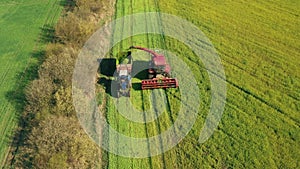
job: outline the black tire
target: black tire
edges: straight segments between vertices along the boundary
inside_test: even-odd
[[[165,73],[165,77],[170,78],[171,76],[169,73]]]

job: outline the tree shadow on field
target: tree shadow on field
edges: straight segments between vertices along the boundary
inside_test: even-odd
[[[33,58],[39,62],[34,66],[36,71],[34,72],[29,72],[32,73],[34,74],[31,74],[35,76],[31,78],[37,78],[38,76],[38,67],[45,59],[46,55],[46,51],[44,50],[40,50],[38,51],[32,52],[31,54],[32,58]],[[33,71],[32,69],[31,71]]]
[[[14,116],[14,121],[16,121],[17,126],[14,131],[5,135],[7,146],[10,146],[10,150],[7,158],[5,162],[5,166],[13,166],[15,162],[15,157],[20,147],[26,146],[25,142],[32,129],[36,124],[32,122],[35,117],[34,114],[26,111],[26,106],[27,102],[26,97],[26,93],[27,87],[33,80],[38,78],[38,73],[39,67],[44,61],[46,57],[46,52],[43,48],[42,50],[37,50],[31,53],[30,54],[31,58],[28,58],[28,63],[24,70],[16,74],[15,79],[16,84],[11,84],[13,90],[7,91],[5,95],[6,100],[13,106]],[[54,29],[47,25],[41,29],[40,36],[38,41],[36,45],[40,45],[45,44],[52,42],[54,34]],[[30,168],[32,164],[27,160],[23,160],[21,165]],[[26,159],[26,157],[19,157],[22,158]]]
[[[40,28],[41,30],[41,32],[39,42],[44,43],[48,43],[52,42],[52,43],[57,41],[58,39],[55,35],[55,30],[54,26],[47,24],[44,25],[44,26]]]
[[[59,5],[63,6],[66,10],[67,11],[72,11],[76,6],[76,0],[60,0],[59,3]]]
[[[18,151],[19,148],[25,146],[25,142],[29,133],[31,132],[32,128],[35,124],[32,123],[33,118],[34,120],[35,115],[31,113],[25,111],[25,107],[27,102],[26,99],[26,88],[29,84],[32,81],[38,77],[38,64],[34,64],[27,67],[24,71],[17,74],[16,76],[17,82],[11,91],[6,92],[5,97],[10,103],[14,108],[15,115],[14,116],[14,121],[17,121],[17,128],[12,132],[6,135],[7,144],[11,147],[9,154],[4,165],[13,166],[15,160],[14,156]],[[22,161],[22,165],[30,167],[32,165],[27,163],[29,161]],[[37,52],[37,55],[40,55],[42,53]]]

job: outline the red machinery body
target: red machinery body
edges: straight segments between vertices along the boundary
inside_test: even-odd
[[[150,89],[165,88],[177,88],[178,86],[178,82],[176,78],[170,78],[170,74],[171,70],[169,64],[167,64],[165,56],[163,55],[158,54],[155,52],[146,48],[141,47],[137,46],[131,46],[130,49],[136,49],[145,51],[151,54],[152,58],[150,62],[150,67],[148,70],[148,75],[149,79],[143,80],[142,81],[142,90]]]
[[[173,78],[165,78],[161,79],[156,78],[152,79],[142,80],[142,90],[150,89],[165,88],[176,88],[178,87],[178,83],[177,79]]]

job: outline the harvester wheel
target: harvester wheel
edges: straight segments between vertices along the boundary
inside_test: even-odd
[[[165,77],[170,78],[171,76],[168,72],[167,74],[166,72]]]

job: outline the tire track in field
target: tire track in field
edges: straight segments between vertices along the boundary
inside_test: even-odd
[[[122,21],[121,28],[117,28],[117,27],[114,28],[120,31],[120,39],[121,41],[119,43],[118,53],[119,55],[123,48],[123,41],[122,39],[124,30],[124,26],[125,24],[123,18]],[[121,9],[118,8],[118,4],[120,4],[120,1],[118,0],[117,0],[116,5],[116,17],[118,17],[118,13],[120,12],[122,18],[125,14],[125,2],[122,0],[121,0]],[[113,119],[115,121],[116,127],[116,131],[120,132],[120,122],[118,117],[117,112],[116,110],[112,110],[114,111],[113,114],[114,114]],[[120,168],[119,163],[120,163],[120,159],[119,155],[116,155],[115,156],[116,162],[116,166],[115,166],[117,169]],[[118,143],[120,142],[119,135],[116,135],[117,139],[111,141],[116,141],[116,143]],[[117,148],[117,154],[119,153],[119,145]],[[109,110],[108,113],[110,113]],[[119,25],[114,25],[117,26]],[[116,33],[115,31],[114,33]],[[118,59],[117,57],[116,59]],[[111,100],[110,101],[111,103]],[[117,102],[118,104],[118,101]]]
[[[235,83],[235,82],[231,80],[225,79],[221,77],[216,73],[212,70],[208,69],[200,64],[200,67],[208,72],[212,73],[215,76],[219,78],[224,81],[231,86],[232,86],[253,97],[258,101],[261,102],[271,108],[275,110],[276,112],[287,115],[286,117],[291,120],[297,123],[297,119],[294,118],[289,116],[289,115],[287,112],[283,111],[281,107],[274,104],[255,93],[255,91],[251,90],[248,89]],[[229,62],[225,60],[225,62],[226,62],[235,66],[239,69],[246,72],[247,74],[247,71],[236,65]],[[298,100],[298,99],[294,97],[290,97],[294,99],[294,100]],[[265,81],[267,80],[261,79],[261,81]],[[250,75],[252,74],[250,73],[249,73]],[[252,77],[257,77],[255,76],[254,76]]]
[[[109,113],[109,107],[107,106],[110,101],[109,95],[105,95],[104,93],[103,102],[104,100],[103,105],[104,105],[103,107],[103,111],[105,111],[104,117],[108,125],[109,123],[110,125],[110,120],[108,115]],[[110,165],[110,158],[109,151],[105,151],[105,154],[107,159],[106,163],[103,164],[102,162],[101,166],[102,168],[106,168],[108,169]],[[110,139],[108,136],[105,141],[107,141],[107,143],[106,143],[109,150],[110,145],[109,142],[110,144]],[[106,128],[108,135],[109,137],[109,132],[110,128]],[[103,156],[101,154],[100,159],[103,160]],[[101,128],[102,133],[99,134],[103,134],[103,128],[102,130]],[[100,137],[102,136],[104,135],[100,135]],[[103,139],[100,140],[103,141]],[[105,91],[104,92],[105,94]]]
[[[110,122],[115,122],[116,126],[116,131],[119,131],[119,122],[116,117],[116,113],[111,110],[112,109],[110,106],[106,106],[106,111],[105,118],[108,124],[112,123]],[[122,36],[123,32],[124,23],[123,21],[121,30],[118,30],[117,25],[114,25],[114,27],[111,37],[110,47],[112,48],[110,51],[109,57],[110,59],[115,58],[114,56],[114,52],[113,48],[117,47],[115,46],[113,46],[115,42],[115,36],[117,36],[118,31],[120,31],[120,35]],[[114,167],[119,168],[119,159],[117,155],[115,155],[115,157],[108,151],[106,151],[107,161],[106,167],[107,169],[111,168],[111,160],[116,159],[116,162]],[[114,9],[115,11],[114,18],[112,19],[117,20],[118,18],[118,13],[123,10],[125,8],[119,9],[118,6],[120,4],[120,0],[116,0]],[[107,143],[109,150],[110,148],[110,142],[113,141],[117,141],[117,144],[119,141],[119,137],[117,137],[117,140],[110,140],[112,139],[108,136],[111,134],[108,134]],[[112,101],[109,95],[107,95],[106,98],[106,105],[110,105]],[[117,52],[118,54],[121,49],[122,43],[121,41],[116,52]],[[109,130],[106,132],[110,133],[110,128],[106,129]],[[113,112],[114,116],[110,116]],[[125,2],[121,1],[122,4]],[[119,151],[118,149],[117,152]]]
[[[257,81],[256,83],[260,84],[260,82],[264,82],[262,83],[261,84],[265,86],[266,84],[273,88],[280,88],[288,91],[290,92],[288,93],[283,93],[288,97],[296,101],[300,101],[298,100],[300,99],[295,96],[292,95],[297,95],[297,91],[289,91],[291,89],[288,87],[283,83],[282,84],[282,80],[277,80],[277,78],[273,78],[270,76],[265,75],[264,78],[261,76],[256,75],[250,71],[240,66],[229,59],[223,59],[224,62],[228,63],[228,65],[232,65],[233,66],[249,75],[251,77],[255,79],[253,80]],[[222,53],[223,56],[225,56],[229,57],[229,55],[225,53]],[[271,81],[272,83],[272,84],[270,83]],[[276,87],[274,86],[275,84],[276,86]]]
[[[211,70],[209,70],[205,68],[204,69],[208,72],[209,72],[222,79],[223,80],[224,80],[230,85],[241,90],[242,91],[250,95],[256,99],[257,100],[263,103],[272,108],[276,111],[282,114],[284,114],[288,115],[288,114],[284,112],[281,108],[273,104],[261,97],[247,89],[246,89],[243,87],[238,85],[231,81],[227,80],[224,79],[216,74]],[[290,119],[295,122],[297,122],[297,120],[291,117],[287,116]],[[275,60],[278,59],[282,60],[280,58],[274,57]],[[257,44],[257,42],[253,42],[253,44],[255,44],[259,45],[261,44]],[[248,43],[250,43],[249,41]]]
[[[132,30],[134,30],[133,23],[134,22],[133,19],[134,19],[133,12],[133,0],[130,0],[130,10],[131,18],[130,29],[131,27],[130,32],[130,36],[131,34],[130,39],[130,43],[129,41],[131,47],[133,44],[133,35],[134,31]]]
[[[1,135],[5,136],[6,130],[8,129],[8,125],[6,125],[7,124],[11,124],[10,123],[13,119],[14,116],[12,116],[8,113],[3,114],[6,116],[2,116],[2,119],[6,119],[6,123],[6,124],[4,124],[2,122],[1,127],[2,130]],[[10,106],[3,106],[2,109],[3,111],[7,112],[11,110]],[[0,145],[3,145],[4,139],[1,139]]]
[[[152,169],[153,167],[153,161],[151,155],[151,150],[149,137],[147,123],[147,119],[146,121],[147,117],[145,111],[146,111],[145,104],[145,100],[147,99],[145,95],[146,91],[141,90],[140,93],[141,91],[142,98],[143,102],[142,100],[144,114],[144,118],[145,122],[144,123],[146,136],[147,138],[148,150],[149,156],[148,161],[151,168]],[[146,12],[147,12],[146,8],[146,4],[144,0],[144,7],[145,19],[146,23],[145,21],[146,42],[149,46],[150,43],[148,31],[148,26]]]
[[[12,64],[9,63],[9,60],[5,66],[5,68],[8,68],[6,70],[1,77],[0,88],[5,81],[6,83],[5,79],[8,73],[8,71],[9,73],[12,68]]]
[[[125,16],[125,1],[123,0],[121,0],[122,5],[121,14],[122,17]],[[120,36],[121,38],[119,39],[122,39],[125,26],[124,19],[122,19],[122,27],[120,32]],[[119,51],[122,51],[123,49],[123,40],[122,40],[118,43],[120,43],[119,47]]]
[[[118,56],[123,49],[123,41],[122,39],[124,30],[124,26],[125,24],[123,19],[120,21],[122,21],[121,25],[115,25],[114,29],[113,30],[111,41],[111,47],[115,47],[117,46],[113,46],[115,39],[116,38],[113,37],[118,36],[117,33],[119,33],[119,38],[122,41],[120,41],[116,52]],[[111,122],[115,122],[116,128],[115,130],[118,132],[120,131],[119,119],[117,114],[117,110],[112,110],[111,106],[107,109],[106,121],[107,119],[108,124]],[[118,19],[120,12],[120,14],[122,18],[125,14],[125,2],[122,0],[116,0],[115,5],[115,15],[114,19]],[[111,154],[108,150],[107,153],[107,168],[111,168],[111,160],[115,159],[114,164],[117,169],[120,168],[119,163],[120,163],[119,159],[119,155],[115,155]],[[108,142],[112,141],[116,141],[116,143],[119,143],[120,142],[119,135],[117,135],[116,138],[116,140],[111,140],[108,136]],[[108,57],[117,59],[119,58],[115,58],[114,55],[113,50],[111,50],[110,55],[111,56]],[[107,99],[110,104],[111,105],[112,100],[111,100],[110,96],[107,96]],[[114,115],[111,117],[110,118],[109,114],[113,113]],[[117,154],[119,153],[119,147],[117,147]],[[118,7],[118,4],[119,6],[121,2],[121,8]],[[119,101],[117,99],[117,105]],[[113,159],[110,157],[113,156]]]
[[[253,22],[257,22],[257,17],[262,17],[262,16],[261,15],[257,15],[257,11],[260,10],[255,3],[251,5],[255,8],[251,8],[251,12],[255,12],[254,13],[253,15],[248,15],[247,20],[239,20],[233,19],[237,17],[234,17],[235,13],[231,13],[226,10],[219,10],[218,12],[221,17],[217,17],[226,23],[226,25],[219,24],[214,26],[221,27],[227,28],[225,30],[232,28],[232,25],[241,25],[243,26],[251,24]],[[272,34],[266,33],[264,27],[268,27],[270,23],[266,22],[263,22],[268,19],[271,23],[276,23],[276,20],[272,20],[275,18],[269,17],[267,18],[263,17],[266,20],[262,21],[261,19],[257,24],[262,27],[262,32],[253,31],[253,29],[235,29],[235,32],[237,32],[242,35],[246,34],[249,35],[255,35],[255,37],[257,37],[265,39],[269,42],[274,40],[274,34]],[[267,10],[266,8],[262,9],[266,12],[263,12],[262,15],[267,16],[270,16],[277,13],[273,11],[273,13],[269,13],[266,11],[270,11],[268,9],[271,9],[270,5],[270,3]],[[208,4],[202,4],[206,9],[211,10],[215,10]],[[243,39],[243,35],[238,37],[234,37],[236,38]],[[292,20],[291,22],[287,22],[286,24],[289,24],[296,20]],[[288,60],[284,59],[283,58],[282,62],[286,62]],[[235,39],[231,40],[228,40],[233,42],[237,40]],[[269,43],[262,43],[264,46]],[[228,38],[233,38],[229,34]],[[277,39],[276,43],[280,43]],[[289,53],[289,51],[287,51],[283,53]],[[222,34],[222,36],[226,35],[227,34]],[[276,32],[279,33],[284,33],[282,32]],[[246,10],[245,12],[250,12]],[[295,55],[290,55],[293,56],[297,56]],[[201,17],[205,17],[203,16],[201,15]],[[261,14],[261,13],[260,11],[259,14]],[[272,56],[273,55],[269,56],[272,57]],[[241,3],[236,3],[239,4]],[[281,13],[284,14],[286,13]]]
[[[249,45],[254,44],[262,49],[270,49],[270,44],[269,43],[269,47],[266,42],[272,42],[272,46],[274,46],[274,43],[282,43],[268,33],[259,32],[253,31],[253,29],[236,29],[235,27],[235,30],[236,34],[245,35],[245,34],[261,39],[258,41],[254,41],[250,39],[245,39],[245,37],[241,36],[231,36],[228,34],[222,34],[222,36],[226,37],[227,41],[234,42],[238,42],[249,43]],[[255,17],[251,15],[247,20],[235,20],[233,16],[235,14],[231,14],[227,12],[229,11],[218,11],[220,12],[220,16],[223,16],[217,20],[221,20],[224,21],[221,23],[226,23],[225,27],[224,24],[219,24],[215,26],[220,27],[224,27],[224,31],[229,31],[233,24],[234,25],[240,25],[244,27],[246,25],[255,21]],[[273,57],[276,55],[272,54],[271,53],[268,57],[274,58],[278,63],[293,64],[295,67],[296,65],[292,63],[289,63],[287,59],[283,59],[282,57]],[[293,51],[284,51],[285,47],[281,47],[279,51],[278,48],[271,48],[274,51],[278,52],[279,54],[284,56],[287,53],[295,52],[295,50]],[[267,27],[269,23],[262,22],[262,21],[258,23],[263,27]],[[212,10],[210,6],[206,4],[206,8]],[[290,54],[290,56],[297,56],[296,53],[292,53],[294,54]],[[263,31],[265,32],[265,30],[261,30]],[[201,17],[203,17],[202,14]],[[271,21],[274,22],[276,21]]]
[[[44,19],[44,23],[42,27],[42,30],[46,28],[47,26],[52,25],[54,24],[54,20],[57,15],[57,11],[58,12],[60,7],[58,4],[59,0],[55,0],[55,2],[53,2],[51,8],[48,8],[45,20]],[[10,166],[13,166],[14,160],[19,148],[19,146],[16,146],[15,150],[12,150],[12,147],[10,146],[8,151],[4,159],[6,159],[4,163],[9,163]],[[29,58],[27,60],[26,65],[24,69],[21,73],[21,78],[20,76],[19,81],[22,81],[28,70],[30,63],[30,62],[33,57],[32,53]],[[42,32],[40,32],[37,39],[36,43],[35,43],[32,51],[37,51],[40,46],[39,46],[42,41]],[[21,140],[22,136],[24,133],[20,132],[18,136],[17,139],[18,137],[17,145],[20,145]],[[52,1],[50,0],[49,0],[45,8],[50,5]],[[24,128],[25,126],[25,124],[23,122],[20,126],[20,128]],[[12,155],[11,159],[8,159],[8,156],[10,152]],[[17,91],[14,92],[13,96],[15,98],[17,94]],[[20,87],[20,83],[18,83],[16,88]],[[21,47],[20,51],[22,49]],[[35,24],[37,21],[36,19],[36,21]]]
[[[7,13],[7,15],[3,17],[1,16],[0,24],[3,20],[6,20],[10,18],[20,7],[23,3],[25,1],[23,0],[21,2],[17,3],[6,3],[0,4],[0,6],[6,6],[8,5],[13,6],[13,10],[8,10],[9,11],[10,11],[8,15]],[[9,8],[11,9],[11,7]]]
[[[260,41],[256,41],[250,40],[246,41],[241,38],[242,37],[238,37],[235,39],[231,38],[233,37],[226,36],[228,40],[229,39],[234,40],[238,39],[240,43],[241,42],[248,44],[248,46],[254,46],[262,50],[269,49],[271,49],[267,52],[269,53],[268,58],[275,62],[275,63],[287,65],[295,67],[297,67],[296,62],[288,62],[288,60],[281,57],[279,56],[286,56],[286,52],[281,48],[281,50],[280,50],[276,48],[271,48],[264,43]],[[255,90],[246,89],[246,88],[242,86],[235,83],[234,81],[226,80],[226,81],[230,85],[241,90],[242,91],[248,94],[255,98],[256,100],[263,103],[277,112],[283,114],[285,114],[287,118],[297,123],[299,122],[296,118],[289,116],[289,113],[284,109],[289,109],[288,107],[280,106],[276,105],[276,101],[275,103],[270,99],[266,99],[258,93],[257,92],[257,88],[254,88]],[[289,68],[287,67],[282,68],[278,69],[283,71],[280,72],[281,75],[277,75],[273,78],[271,78],[272,76],[267,71],[268,75],[262,76],[261,75],[259,79],[264,77],[263,81],[267,82],[268,80],[276,84],[284,87],[285,85],[281,79],[281,77],[285,77],[283,73],[284,69]],[[245,30],[243,31],[255,37],[259,37],[260,35],[250,30]],[[233,24],[231,23],[232,19],[231,20],[228,16],[225,18],[229,18],[227,21],[228,25]],[[297,97],[293,96],[291,97],[291,93],[287,97],[291,98],[297,101]],[[267,37],[263,36],[265,37],[262,39],[272,40],[269,36]],[[262,62],[264,63],[271,62],[265,59]],[[248,22],[243,22],[244,24],[248,24]],[[264,86],[269,83],[263,83]],[[236,31],[241,32],[241,29]],[[293,55],[289,55],[292,56],[296,56],[295,54]],[[227,58],[231,58],[228,55]],[[252,77],[259,78],[255,76],[254,76]],[[243,70],[246,72],[248,71]],[[228,47],[231,48],[233,47]]]
[[[158,13],[158,27],[160,28],[159,33],[160,31],[160,44],[163,48],[165,50],[167,49],[165,36],[164,31],[162,26],[163,24],[161,18],[160,9],[159,4],[157,0],[153,0],[155,5],[156,12]],[[169,120],[173,126],[174,122],[173,114],[170,102],[170,97],[168,91],[167,93],[167,89],[164,89],[164,94],[166,98],[166,103]],[[176,155],[175,157],[176,161],[180,161],[182,160],[178,153],[177,149],[174,149]],[[175,127],[173,129],[174,134],[178,135],[177,134]],[[176,168],[178,168],[178,163],[176,163]],[[168,53],[165,53],[165,57],[167,54]]]
[[[115,21],[117,19],[118,7],[117,6],[119,2],[119,0],[116,0],[114,9],[115,11],[114,12],[114,16],[112,20],[114,19]],[[114,40],[114,36],[116,33],[116,27],[113,27],[115,28],[111,31],[113,31],[111,36],[110,47],[113,48]],[[112,49],[110,49],[110,51],[109,58],[113,58],[114,54]]]
[[[130,30],[129,29],[130,33],[130,38],[129,45],[132,46],[133,46],[133,32],[134,34],[133,28],[134,30],[133,25],[133,16],[132,16],[131,15],[130,21],[130,26],[129,24]],[[130,3],[129,7],[130,13],[132,15],[133,13],[133,0],[130,0],[129,4]],[[133,128],[132,125],[133,122],[130,122],[130,137],[132,137]],[[134,163],[133,158],[130,159],[131,163],[131,168],[134,168]],[[133,64],[133,60],[129,61],[132,63],[130,64]],[[131,147],[133,147],[132,143],[133,144],[132,142],[131,142]],[[130,97],[128,100],[130,101]],[[131,90],[130,92],[132,92]],[[132,60],[132,57],[131,58]],[[131,118],[132,120],[132,117]]]
[[[108,113],[112,113],[114,114],[113,118],[115,122],[116,127],[116,131],[120,132],[118,131],[120,131],[119,118],[117,118],[117,111],[115,110],[111,110],[113,111],[108,111]],[[115,155],[116,161],[116,167],[117,169],[120,168],[119,163],[119,157],[118,155]],[[112,140],[112,141],[116,141],[118,143],[120,142],[119,135],[117,135],[116,138],[117,138],[116,140]],[[119,153],[119,145],[117,148],[117,154]],[[108,101],[110,102],[113,100]]]
[[[163,24],[161,20],[160,9],[159,5],[157,0],[154,0],[155,9],[158,14],[157,18],[159,19],[157,21],[158,25],[160,34],[159,43],[160,41],[160,45],[165,51],[167,48],[165,42],[166,44],[166,42],[164,34],[164,29],[163,31],[162,24]],[[169,93],[168,95],[167,89],[165,89],[162,91],[163,93],[160,92],[161,97],[163,94],[165,99],[166,99],[166,107],[168,114],[169,122],[170,120],[171,124],[174,124],[173,114],[171,107]],[[175,157],[176,161],[181,161],[181,157],[180,157],[178,152],[176,151],[178,150],[174,150],[176,155]],[[176,135],[177,133],[175,128],[173,128],[173,131]],[[176,164],[176,168],[178,168],[177,162]],[[167,54],[168,53],[163,54],[166,56]],[[171,157],[172,159],[172,154]],[[149,3],[149,0],[148,1]]]
[[[162,160],[163,168],[166,168],[166,161],[164,152],[163,141],[161,137],[161,135],[159,135],[159,139],[160,147],[161,152],[163,152],[161,155]],[[152,107],[156,117],[158,117],[159,117],[158,108],[154,105],[156,105],[156,100],[154,99],[152,99]],[[158,134],[161,134],[162,132],[160,119],[158,118],[155,120],[157,121],[155,121]],[[155,92],[151,92],[152,96],[152,98],[155,98],[156,97],[154,93]]]
[[[11,124],[15,117],[15,115],[12,115],[12,106],[7,101],[7,103],[1,106],[2,107],[1,114],[1,120],[2,122],[5,118],[5,123],[2,123],[1,127],[2,133],[0,134],[6,138],[7,136],[7,130],[10,130],[11,128],[12,132],[14,127],[15,129],[15,125],[13,126],[7,125],[10,124]],[[1,86],[7,82],[5,79],[6,79],[9,73],[13,69],[13,65],[17,65],[15,64],[10,64],[10,61],[8,61],[7,64],[7,66],[5,66],[6,70],[2,77],[1,76],[1,81],[0,86]],[[23,2],[22,0],[20,3],[13,4],[17,6],[15,7],[14,7],[13,11],[10,11],[9,14],[0,20],[0,23],[5,20],[6,20],[14,14],[15,14],[18,9],[19,9]],[[5,154],[0,160],[2,160],[0,166],[4,166],[5,162],[6,163],[9,152],[10,152],[11,146],[7,146],[7,148],[6,152],[0,152]],[[0,146],[2,146],[5,141],[6,143],[6,139],[2,138],[1,141]],[[14,55],[18,55],[16,54],[21,52],[14,52]],[[14,94],[13,92],[13,96],[15,96],[17,91],[16,90]],[[23,48],[24,44],[19,49],[19,50]],[[6,4],[1,4],[4,5],[8,5]],[[4,114],[5,116],[2,115]]]
[[[146,32],[148,32],[148,27],[153,25],[149,25],[148,22],[149,20],[149,23],[155,23],[150,20],[150,17],[147,17],[146,13],[149,12],[150,12],[150,2],[149,0],[147,1],[148,5],[144,0],[145,13],[146,27]],[[156,92],[151,91],[152,99],[151,101],[153,110],[155,114],[156,117],[159,117],[159,109],[155,106],[157,106],[156,101],[158,101],[152,98],[154,98],[158,98],[155,93]],[[159,118],[157,118],[155,122],[156,126],[156,130],[158,134],[160,134],[162,133],[162,128],[161,123]],[[149,38],[149,34],[147,34],[147,41],[148,47],[150,47],[150,43],[151,41],[152,46],[153,47],[154,47],[155,43],[152,36],[151,40]],[[166,168],[166,158],[164,153],[163,152],[161,155],[161,156],[163,168]],[[159,139],[160,149],[161,151],[164,152],[164,150],[163,141],[161,137],[161,135],[159,135]],[[145,8],[148,7],[148,9]],[[161,89],[156,89],[159,90]]]
[[[256,32],[251,29],[236,29],[235,32],[242,35],[245,34],[250,35],[253,37],[259,38],[261,40],[255,41],[252,39],[247,39],[243,38],[243,36],[236,37],[234,36],[232,37],[227,34],[221,35],[223,36],[227,39],[232,42],[237,41],[240,45],[241,43],[248,44],[243,46],[253,46],[258,49],[263,51],[263,53],[266,49],[270,49],[268,53],[268,57],[264,57],[262,58],[265,63],[270,61],[267,60],[273,59],[271,60],[275,62],[275,63],[281,65],[279,64],[289,65],[293,66],[295,68],[297,67],[296,62],[289,62],[288,58],[290,58],[290,57],[286,57],[285,59],[281,56],[286,56],[286,54],[289,53],[291,57],[295,56],[297,56],[295,52],[295,50],[286,51],[285,48],[281,42],[278,42],[278,38],[275,38],[268,33],[263,34],[261,33]],[[230,25],[234,24],[239,25],[246,25],[252,22],[255,19],[252,17],[247,20],[249,21],[243,21],[239,22],[232,19],[231,15],[226,14],[226,11],[219,11],[225,14],[221,16],[223,16],[227,22],[223,22],[230,28]],[[268,46],[266,42],[272,42],[272,46]],[[273,45],[277,44],[277,46],[281,46],[281,48],[277,48]],[[266,22],[261,24],[264,25],[268,26]],[[274,79],[280,79],[281,76],[276,76],[278,77]],[[281,68],[282,72],[287,68]],[[230,46],[227,48],[232,48],[234,47]],[[220,26],[222,25],[217,25]],[[229,49],[232,50],[234,49]],[[292,54],[290,53],[293,52]]]
[[[133,34],[133,16],[131,18],[131,21],[128,23],[122,23],[121,36],[122,37],[124,30],[125,29],[125,24],[130,24],[126,26],[130,28],[131,35],[132,34]],[[123,1],[122,3],[122,9],[119,8],[118,10],[122,10],[121,15],[124,16],[126,12],[124,11],[128,4],[125,5]],[[134,1],[130,0],[129,8],[129,14],[133,14],[133,2]],[[133,123],[130,122],[129,127],[129,134],[131,137],[133,133],[132,126]],[[123,51],[125,43],[121,42],[119,46],[119,51]],[[153,168],[152,162],[152,158],[150,157],[149,156],[148,161],[150,168]],[[132,45],[133,45],[133,37],[131,36],[129,39],[129,44]],[[149,136],[147,132],[147,127],[145,123],[145,125],[145,134],[148,139]],[[131,163],[131,167],[133,168],[134,167],[133,158],[130,159]],[[144,98],[144,95],[142,90],[141,93],[142,98]],[[143,110],[145,110],[144,105],[144,101],[143,104]],[[148,147],[149,151],[150,154],[150,147]],[[150,146],[149,142],[148,141],[148,146]],[[146,118],[146,117],[145,115],[144,118]],[[120,161],[116,162],[119,163],[119,162]],[[145,120],[146,123],[146,119]],[[119,167],[118,165],[117,167]]]
[[[145,95],[143,91],[140,91],[143,102],[142,100],[142,107],[144,120],[144,124],[145,132],[147,140],[148,154],[149,158],[148,156],[148,161],[150,168],[151,169],[153,169],[153,164],[151,155],[151,151],[149,137],[150,137],[148,133],[147,120],[145,104]]]
[[[144,0],[144,7],[145,21],[145,32],[148,32],[148,27],[149,27],[148,23],[149,17],[148,19],[146,13],[148,12],[146,8],[147,6],[146,2]],[[146,101],[145,100],[147,99],[144,92],[147,92],[145,91],[141,91],[141,93],[143,101],[142,100],[143,104],[144,112],[145,110],[145,105]],[[146,122],[146,118],[147,118],[145,113],[144,114],[145,126],[146,134],[147,138],[149,138],[148,129]],[[148,48],[150,44],[150,38],[148,33],[144,33],[146,34],[146,42]],[[159,125],[159,121],[158,124],[156,121],[156,128],[158,129],[153,129],[157,131],[159,132],[157,133],[161,133],[161,129]],[[153,157],[149,156],[149,160],[148,161],[151,168],[153,168],[153,163],[152,158]],[[165,169],[165,159],[164,154],[161,155],[162,159],[163,166]],[[149,139],[147,139],[149,152],[149,154],[151,149],[150,146]],[[160,139],[161,150],[163,150],[163,146],[161,138]],[[156,117],[158,115],[156,111]]]
[[[123,43],[123,34],[124,30],[127,31],[129,31],[130,35],[134,34],[133,33],[133,16],[131,16],[129,22],[125,23],[125,20],[122,20],[122,30],[121,39],[122,39],[120,43],[120,50],[122,53],[127,50],[128,47],[133,45],[133,37],[131,36],[129,38],[129,42],[127,43]],[[133,13],[132,0],[130,0],[129,3],[129,5],[125,4],[125,1],[122,1],[122,12],[121,16],[124,17],[126,12],[126,15],[130,15]],[[125,130],[128,130],[129,136],[132,137],[134,132],[133,131],[133,122],[128,121],[128,128]],[[130,168],[134,168],[133,159],[134,158],[131,158],[129,159],[131,164],[127,165],[130,166],[132,167]],[[129,98],[126,98],[126,104],[129,105],[130,100],[130,96]],[[130,144],[131,150],[133,146],[131,145],[134,143],[130,142]],[[128,9],[129,11],[127,12],[124,10]],[[130,45],[128,46],[123,46],[125,45]],[[129,30],[125,29],[128,28],[129,28]],[[124,57],[123,54],[122,57]]]
[[[225,79],[218,74],[211,70],[204,67],[200,65],[200,67],[201,67],[208,72],[212,73],[215,76],[224,81],[228,84],[237,89],[238,89],[244,93],[248,94],[249,95],[258,101],[273,109],[276,112],[287,116],[284,116],[291,121],[292,121],[297,124],[298,123],[297,119],[293,119],[295,118],[289,116],[288,113],[287,113],[280,108],[280,107],[273,104],[269,102],[265,99],[256,94],[248,89],[247,89],[242,86],[240,86],[232,81]]]
[[[5,128],[1,127],[3,137],[4,136],[8,135],[6,134],[9,126],[8,124],[12,124],[13,120],[15,119],[15,115],[11,115],[12,110],[13,112],[13,107],[10,102],[6,102],[6,104],[2,104],[3,109],[2,110],[4,111],[0,111],[1,113],[1,119],[3,122],[5,118],[5,124],[1,123],[4,124],[1,126],[5,126]],[[8,61],[7,64],[7,69],[5,73],[2,77],[0,86],[8,82],[6,81],[8,80],[4,80],[9,76],[9,74],[17,64],[10,64],[10,61]],[[10,150],[9,150],[5,156],[4,161],[3,159],[3,166],[5,162]],[[12,95],[13,98],[16,98],[17,92],[16,90]],[[24,45],[24,42],[19,49],[19,50],[23,49]],[[12,54],[17,55],[20,53],[19,51]],[[22,74],[21,78],[18,80],[22,80],[24,75]],[[2,145],[4,141],[3,138],[0,145]],[[15,126],[10,126],[13,128],[16,126],[14,125]],[[16,85],[19,86],[19,83]],[[11,147],[7,148],[10,149],[10,148]],[[9,87],[8,85],[7,88]],[[8,117],[9,119],[6,118]],[[4,113],[4,117],[3,115]]]
[[[169,120],[170,120],[172,125],[173,125],[175,121],[173,117],[173,113],[174,113],[172,110],[170,102],[171,98],[170,98],[169,94],[165,88],[165,93],[167,104],[167,109]],[[176,161],[180,161],[178,162],[182,163],[182,158],[180,156],[178,151],[176,150],[178,149],[174,149],[176,156]],[[173,131],[176,136],[177,136],[177,132],[176,131],[175,126],[173,126]],[[178,163],[177,162],[176,165],[177,167],[175,168],[179,168]],[[178,144],[177,146],[179,146]]]
[[[232,140],[235,140],[235,142],[239,142],[241,143],[246,142],[250,142],[255,145],[259,146],[260,144],[259,142],[255,142],[255,140],[247,139],[249,138],[245,135],[241,137],[241,135],[237,136],[233,134],[235,133],[230,133],[230,132],[222,128],[217,129],[226,135]],[[235,110],[236,114],[240,114],[241,113],[246,116],[250,119],[254,117],[250,115],[246,112],[235,105],[230,103],[227,103],[229,108]],[[269,129],[270,130],[275,130],[274,128],[270,127],[262,122],[259,122],[258,125],[262,125]],[[266,135],[266,137],[270,137],[270,135]],[[234,117],[232,118],[238,118],[238,116]],[[258,118],[260,117],[256,116],[257,119],[260,119]],[[232,126],[235,127],[240,127],[238,126]],[[232,130],[231,132],[233,132]]]

